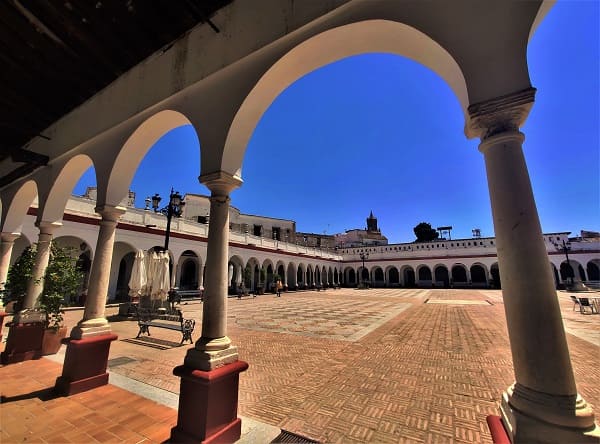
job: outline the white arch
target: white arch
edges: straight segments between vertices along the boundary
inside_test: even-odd
[[[265,73],[245,99],[235,116],[228,133],[224,148],[222,169],[232,175],[241,177],[241,166],[248,142],[263,113],[283,91],[301,77],[323,66],[348,57],[366,53],[392,53],[409,58],[429,68],[440,76],[452,89],[459,101],[466,121],[469,101],[465,78],[458,64],[449,53],[429,36],[406,24],[387,20],[366,20],[327,30],[302,42],[282,57]]]
[[[166,133],[176,128],[186,125],[191,125],[190,120],[181,113],[170,110],[163,110],[145,120],[129,137],[121,149],[113,164],[108,178],[98,177],[98,202],[114,205],[118,205],[127,195],[131,183],[139,165],[144,157],[153,145]]]
[[[55,222],[62,220],[65,208],[68,200],[71,196],[74,188],[82,175],[93,165],[92,159],[87,154],[78,154],[68,160],[61,169],[59,174],[53,181],[51,188],[47,192],[47,196],[42,195],[42,190],[40,190],[40,211],[37,217],[38,221]]]
[[[2,225],[2,232],[19,233],[21,232],[24,218],[29,208],[34,201],[38,194],[38,188],[36,183],[32,180],[28,180],[17,188],[13,196],[8,199],[8,202],[3,202]]]

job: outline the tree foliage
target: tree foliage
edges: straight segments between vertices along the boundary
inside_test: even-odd
[[[245,288],[250,288],[251,286],[252,269],[251,269],[250,265],[246,265],[243,272],[243,281]]]
[[[26,295],[28,282],[32,277],[33,267],[36,255],[37,244],[33,244],[25,249],[21,255],[13,265],[9,269],[3,292],[3,298],[5,306],[8,302],[15,301],[13,310],[16,312],[22,310],[22,303]]]
[[[413,230],[416,236],[416,242],[425,242],[434,240],[438,238],[440,234],[436,230],[431,227],[431,224],[424,222],[422,222],[415,226]]]
[[[49,264],[46,270],[44,278],[44,290],[39,300],[40,308],[45,311],[46,315],[47,326],[51,328],[58,328],[62,325],[64,312],[61,308],[64,302],[65,298],[72,299],[76,296],[81,284],[83,277],[83,273],[77,266],[77,258],[72,248],[63,248],[52,244]]]
[[[44,289],[37,302],[39,308],[45,312],[47,328],[59,328],[63,322],[63,312],[62,307],[66,296],[71,298],[77,294],[83,279],[83,273],[77,266],[77,258],[72,248],[60,247],[52,243],[51,248],[49,262],[44,275]],[[15,311],[21,310],[23,301],[27,292],[28,283],[33,277],[33,269],[36,256],[37,244],[33,244],[25,250],[9,270],[4,292],[6,301],[15,300]]]

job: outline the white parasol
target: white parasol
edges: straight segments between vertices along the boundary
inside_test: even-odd
[[[169,262],[170,260],[168,252],[159,252],[157,255],[157,259],[154,263],[155,267],[153,270],[153,280],[151,292],[151,299],[158,299],[162,301],[167,300],[167,296],[170,289],[170,283]]]
[[[146,287],[147,279],[146,266],[144,258],[144,253],[142,250],[138,250],[135,255],[132,269],[130,279],[128,284],[129,288],[129,295],[132,299],[136,298],[136,299],[143,295]]]

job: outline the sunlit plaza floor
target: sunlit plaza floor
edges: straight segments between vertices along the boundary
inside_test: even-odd
[[[271,294],[228,300],[228,335],[239,349],[240,358],[251,365],[240,377],[239,413],[244,420],[243,442],[268,442],[282,429],[324,442],[358,443],[369,442],[491,442],[484,416],[497,413],[501,392],[514,381],[501,292],[494,290],[386,289],[285,292],[280,299]],[[162,329],[151,330],[152,336],[135,339],[138,329],[135,321],[116,318],[117,308],[106,310],[118,339],[110,349],[110,386],[67,398],[48,399],[44,392],[59,374],[64,349],[53,357],[0,368],[2,387],[2,442],[159,442],[168,438],[170,427],[175,424],[179,380],[171,370],[182,362],[189,345],[179,347],[180,334]],[[600,407],[600,315],[575,312],[568,293],[558,292],[579,392],[589,403]],[[72,416],[91,406],[99,407],[88,412],[96,418],[83,428],[74,421],[56,431],[57,415]],[[202,303],[196,301],[181,305],[185,317],[197,319],[194,340],[201,335]],[[67,311],[66,322],[71,327],[82,317],[82,310]],[[53,418],[54,428],[41,428],[44,418]]]

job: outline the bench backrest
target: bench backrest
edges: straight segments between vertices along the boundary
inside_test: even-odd
[[[183,323],[183,317],[182,313],[179,309],[169,310],[157,310],[149,308],[143,307],[137,307],[137,316],[139,321],[163,320],[176,322]]]

